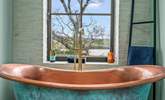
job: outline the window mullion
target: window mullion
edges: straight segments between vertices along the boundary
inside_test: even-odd
[[[114,52],[114,31],[115,19],[114,20],[115,16],[115,0],[111,0],[111,11],[112,9],[111,13],[112,11],[111,22],[111,35],[110,36],[111,38],[110,41],[111,39],[110,44],[110,48],[111,52]]]
[[[52,0],[48,0],[47,6],[48,4],[47,11],[47,36],[48,34],[47,39],[47,59],[49,62],[49,58],[50,54],[49,53],[51,49],[51,10]]]
[[[84,13],[81,15],[89,15],[102,16],[112,16],[112,14],[110,13]],[[51,15],[80,15],[80,13],[51,13]]]

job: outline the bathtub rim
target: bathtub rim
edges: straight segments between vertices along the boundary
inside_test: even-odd
[[[117,69],[130,68],[135,68],[133,67],[138,68],[152,67],[157,68],[157,67],[160,68],[165,71],[165,67],[157,65],[126,65],[116,66],[115,64],[113,68],[110,64],[111,67],[110,68],[96,69],[84,69],[81,71],[74,70],[74,66],[73,69],[64,69],[52,67],[42,66],[44,65],[30,64],[18,64],[12,63],[14,64],[0,64],[0,70],[1,70],[1,66],[11,65],[16,66],[24,66],[22,65],[29,66],[34,66],[40,68],[44,68],[57,71],[68,72],[75,72],[79,73],[88,72],[107,72],[111,70]],[[1,75],[1,72],[0,73]]]
[[[132,87],[140,85],[152,83],[160,80],[164,78],[165,78],[165,68],[161,67],[162,66],[149,65],[134,65],[134,67],[138,67],[139,66],[139,68],[148,67],[150,66],[156,68],[154,67],[158,67],[162,69],[163,71],[162,73],[155,75],[151,77],[151,76],[147,78],[137,80],[133,81],[130,81],[121,83],[117,83],[101,84],[88,84],[90,85],[84,84],[69,84],[53,82],[48,82],[40,81],[29,79],[22,78],[5,74],[0,72],[0,77],[1,77],[8,80],[13,81],[14,81],[30,85],[39,86],[41,87],[56,88],[68,89],[75,90],[104,90],[102,89],[107,90],[114,89],[125,88]],[[93,71],[89,70],[89,71],[78,72],[76,73],[91,72],[102,72],[109,71],[115,69],[116,69],[116,68],[109,68],[111,69],[95,70],[91,70]],[[76,71],[68,70],[64,70],[51,68],[38,65],[30,65],[33,66],[41,68],[44,68],[42,67],[47,68],[52,70],[61,71],[65,71],[74,72]],[[123,66],[122,67],[118,67],[117,66],[117,70],[119,68],[129,68],[132,66]],[[14,64],[17,65],[28,65],[26,64]],[[4,64],[7,65],[12,65],[10,64]]]

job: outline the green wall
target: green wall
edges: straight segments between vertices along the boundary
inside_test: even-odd
[[[158,39],[158,42],[160,42],[160,44],[158,56],[159,64],[165,66],[165,10],[164,12],[165,8],[165,5],[164,7],[165,3],[165,0],[159,0],[159,5],[160,13],[159,11],[160,15],[160,39]],[[162,89],[162,100],[165,100],[165,82],[164,80],[164,85]]]
[[[164,40],[165,36],[165,10],[164,12],[165,6],[164,7],[165,3],[165,0],[160,0],[159,2],[160,16],[160,49],[161,51],[160,52],[162,56],[161,55],[161,59],[162,59],[160,63],[163,65],[165,65],[165,47],[164,42],[165,44],[165,38]]]
[[[11,62],[12,54],[11,55],[12,49],[12,45],[11,47],[12,41],[12,0],[0,0],[0,64],[9,63]],[[13,100],[11,89],[10,85],[9,85],[8,81],[4,80],[5,79],[0,78],[0,100]]]
[[[13,17],[13,62],[16,63],[21,63],[36,64],[43,65],[43,8],[42,1],[44,0],[14,0],[13,5],[13,12],[14,10]],[[130,19],[131,7],[131,1],[133,0],[120,0],[119,23],[119,65],[126,65],[127,63],[127,58],[129,30]],[[152,4],[152,2],[150,3],[151,0],[136,0],[136,21],[151,20],[151,17],[150,19],[152,9],[150,9]],[[150,31],[146,29],[151,26],[142,26],[140,27],[138,26],[134,28],[137,34],[134,34],[136,38],[133,39],[137,41],[135,42],[141,41],[144,43],[137,43],[143,45],[145,44],[152,45],[150,41],[152,41],[150,36],[153,36],[149,34],[151,32]],[[57,65],[51,64],[44,64],[44,66],[48,66],[55,67],[61,69],[72,69],[72,66]],[[104,68],[106,67],[95,66],[93,67],[89,66],[86,66],[88,67],[84,67],[85,69]],[[107,69],[111,66],[106,66]],[[143,34],[143,36],[140,35]]]

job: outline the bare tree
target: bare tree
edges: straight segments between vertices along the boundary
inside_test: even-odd
[[[72,15],[72,13],[76,13],[79,11],[71,9],[71,1],[73,0],[60,0],[61,3],[65,11],[66,14],[67,12],[67,16],[68,17],[63,17],[62,15],[55,16],[54,19],[58,22],[53,23],[53,26],[57,27],[59,29],[54,29],[53,31],[52,38],[58,42],[59,42],[63,45],[68,49],[74,49],[75,41],[77,41],[78,37],[79,30],[81,27],[80,23],[81,25],[80,15]],[[100,26],[102,25],[97,25],[96,21],[92,19],[92,16],[90,20],[88,23],[83,23],[84,30],[83,37],[82,47],[86,50],[88,51],[88,49],[96,47],[95,46],[95,41],[103,39],[104,33],[104,27]],[[86,0],[83,2],[82,9],[82,13],[84,13],[86,9],[92,0]],[[81,4],[81,0],[77,0],[80,6]],[[67,22],[66,19],[66,18],[67,18]],[[79,42],[75,42],[77,43]],[[71,33],[68,33],[69,32]]]

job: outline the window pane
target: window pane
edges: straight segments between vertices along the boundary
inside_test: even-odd
[[[66,5],[68,12],[69,10],[69,6],[67,5],[70,5],[71,11],[72,13],[76,13],[80,12],[80,3],[79,5],[78,0],[72,0],[70,1],[72,2],[68,3],[69,0],[64,0],[64,3],[61,2],[61,0],[52,0],[52,12],[55,13],[69,13],[67,12],[66,12],[64,8],[66,7],[63,5]]]
[[[52,25],[51,23],[52,31],[52,49],[56,50],[56,54],[58,55],[62,55],[66,56],[67,55],[73,55],[74,51],[73,52],[74,46],[74,36],[78,28],[75,28],[74,25],[77,26],[79,25],[77,25],[79,22],[77,18],[79,16],[70,16],[69,18],[69,15],[64,15],[58,16],[60,15],[56,16],[55,15],[53,16],[52,17]]]
[[[84,12],[87,13],[111,13],[111,0],[90,0],[87,7]],[[88,3],[86,1],[88,0],[84,0],[84,4]]]
[[[110,33],[111,27],[110,25],[111,21],[111,17],[109,16],[83,16],[83,22],[84,32],[83,39],[84,43],[83,41],[84,46],[83,47],[87,52],[89,56],[107,56],[107,52],[109,51],[110,47]]]

